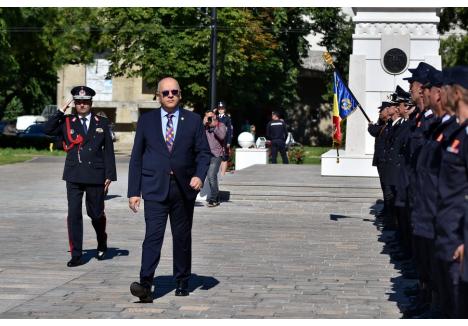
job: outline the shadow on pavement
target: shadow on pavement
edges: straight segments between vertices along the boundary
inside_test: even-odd
[[[157,276],[154,280],[154,298],[157,299],[162,297],[166,295],[171,292],[174,292],[176,288],[176,283],[173,276],[165,275],[163,276]],[[191,293],[198,289],[201,290],[208,290],[214,287],[220,283],[216,278],[208,276],[203,276],[195,274],[192,274],[189,280],[189,292]]]
[[[387,229],[384,226],[383,219],[380,214],[383,209],[383,200],[378,200],[375,204],[370,207],[370,214],[374,214],[375,218],[373,224],[381,232],[378,236],[378,241],[383,243],[382,254],[388,255],[390,258],[390,262],[400,274],[400,275],[391,279],[392,285],[392,292],[388,293],[390,301],[396,302],[399,309],[403,315],[402,318],[408,318],[407,313],[412,305],[413,298],[404,292],[411,292],[416,288],[418,283],[417,275],[413,261],[410,259],[404,259],[403,252],[400,244],[398,231]]]
[[[128,250],[111,247],[109,247],[104,260],[110,260],[114,258],[115,257],[122,256],[126,256],[130,255]],[[83,250],[82,260],[84,264],[88,263],[91,259],[95,258],[97,254],[97,250],[95,249],[87,249]]]

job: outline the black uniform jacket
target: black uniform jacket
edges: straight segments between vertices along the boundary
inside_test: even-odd
[[[390,129],[386,139],[384,150],[384,183],[388,185],[398,186],[400,180],[400,176],[403,165],[409,131],[408,123],[402,119],[400,119],[394,123]]]
[[[442,152],[441,146],[445,140],[449,139],[451,135],[459,126],[454,115],[447,120],[438,119],[438,121],[435,125],[429,138],[421,148],[417,164],[417,176],[416,181],[418,190],[415,195],[419,198],[414,203],[412,214],[413,229],[413,233],[418,236],[433,239],[435,235],[434,230],[435,217],[437,213],[438,203],[438,180],[439,176]]]
[[[437,258],[447,261],[452,261],[453,254],[457,247],[464,242],[463,230],[464,228],[464,220],[466,211],[465,207],[466,203],[465,199],[468,194],[467,162],[468,156],[467,147],[466,143],[467,139],[467,124],[465,123],[457,129],[447,141],[443,145],[441,166],[439,176],[439,196],[440,200],[435,227],[436,232],[435,245],[435,254]]]
[[[60,136],[64,139],[66,146],[70,148],[66,157],[63,175],[63,180],[70,182],[88,184],[104,184],[106,179],[113,181],[117,181],[115,158],[113,143],[109,127],[109,122],[107,118],[102,117],[92,114],[91,117],[87,134],[85,135],[82,123],[78,116],[74,115],[65,115],[62,111],[57,111],[58,112],[46,122],[44,129],[47,134],[52,135]],[[80,137],[84,138],[82,142],[73,144]],[[70,128],[67,127],[66,119],[68,119]]]
[[[373,157],[372,166],[376,166],[382,163],[384,148],[385,142],[385,138],[387,133],[385,128],[386,126],[385,122],[379,120],[377,124],[372,124],[368,126],[368,131],[371,136],[375,137],[374,153]]]

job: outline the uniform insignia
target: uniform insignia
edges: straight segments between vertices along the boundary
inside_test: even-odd
[[[421,125],[421,121],[420,120],[417,124],[418,129]]]
[[[75,122],[76,121],[76,117],[75,116],[72,120],[72,122]]]
[[[96,132],[98,133],[102,133],[103,131],[103,129],[101,128],[96,128]]]
[[[443,139],[443,134],[442,133],[437,137],[436,141],[438,142],[441,142]]]
[[[74,135],[73,134],[75,133],[74,129],[70,129],[70,134]]]
[[[184,117],[181,117],[181,120],[184,120]]]
[[[82,86],[81,89],[79,92],[79,96],[85,96],[86,94],[86,92],[83,88]]]
[[[447,149],[448,152],[452,153],[457,154],[459,153],[459,149],[458,147],[460,143],[460,141],[459,139],[455,139],[452,143]]]
[[[94,116],[95,120],[98,121],[99,121],[99,118],[96,116]]]

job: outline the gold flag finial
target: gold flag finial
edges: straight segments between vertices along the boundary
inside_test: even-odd
[[[333,61],[333,59],[330,53],[328,52],[324,52],[323,55],[323,57],[325,61],[328,65],[334,66]]]

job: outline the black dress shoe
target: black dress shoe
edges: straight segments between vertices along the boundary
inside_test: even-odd
[[[98,260],[104,260],[106,258],[107,248],[104,250],[99,250],[98,248],[97,252],[96,257]]]
[[[153,301],[153,296],[151,292],[151,289],[137,282],[133,282],[130,287],[130,290],[131,294],[139,298],[141,303],[152,303]]]
[[[83,264],[83,261],[81,260],[81,256],[72,256],[71,260],[69,262],[68,260],[67,266],[70,267],[74,267],[79,266]]]
[[[188,286],[188,281],[186,280],[182,280],[184,281],[177,281],[177,287],[175,292],[175,296],[187,296],[189,295]]]

